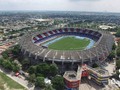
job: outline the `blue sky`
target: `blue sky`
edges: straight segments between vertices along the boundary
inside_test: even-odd
[[[41,10],[39,11],[43,10],[42,11],[46,10],[55,11],[90,11],[105,12],[120,12],[120,0],[0,0],[0,10]]]

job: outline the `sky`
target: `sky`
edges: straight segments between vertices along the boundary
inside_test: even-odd
[[[30,10],[34,11],[32,10],[45,11],[82,11],[97,12],[120,12],[120,0],[0,0],[0,10],[4,11],[5,9],[5,11],[20,10]]]

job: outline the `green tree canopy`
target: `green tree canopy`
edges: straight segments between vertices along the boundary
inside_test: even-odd
[[[56,76],[54,75],[58,74],[58,68],[56,64],[51,64],[49,70],[49,72],[51,76]]]
[[[28,58],[24,58],[21,63],[23,66],[24,67],[28,67],[30,64],[30,60]]]
[[[3,52],[2,51],[2,55],[4,59],[5,59],[9,58],[9,51],[7,50]]]
[[[64,90],[64,81],[62,76],[55,76],[52,80],[53,88],[55,88],[57,90]]]
[[[36,66],[36,75],[39,76],[43,75],[45,77],[54,76],[58,73],[58,69],[57,65],[53,64],[50,64],[50,65],[46,63],[42,63]],[[31,70],[33,69],[29,70],[30,72],[30,73],[34,70]]]
[[[115,59],[115,51],[111,51],[111,52],[108,57],[111,61],[114,57]]]
[[[112,47],[112,50],[115,50],[116,48],[115,42]]]
[[[116,63],[117,69],[120,69],[120,60],[116,60]]]
[[[118,48],[117,51],[117,56],[119,56],[120,58],[120,48]]]
[[[30,81],[28,82],[34,83],[36,78],[35,74],[31,74],[28,79]]]
[[[0,65],[2,65],[4,60],[3,58],[0,58]]]
[[[44,77],[37,77],[35,82],[35,86],[42,88],[46,88],[45,87]]]
[[[36,70],[37,73],[39,74],[40,73],[44,75],[45,77],[48,76],[49,72],[49,65],[45,63],[37,65]]]
[[[21,46],[18,45],[14,46],[11,50],[13,55],[18,56],[20,52],[20,47]]]
[[[20,70],[20,67],[18,65],[14,64],[13,65],[13,71],[16,72]]]
[[[118,29],[116,35],[114,36],[120,37],[120,29]]]
[[[30,66],[28,70],[28,73],[31,74],[36,73],[36,66]]]
[[[4,62],[2,64],[4,68],[11,70],[13,69],[12,63],[10,61],[6,60],[4,60]]]
[[[45,90],[56,90],[54,89],[53,89],[52,85],[48,84],[47,84],[45,88]]]

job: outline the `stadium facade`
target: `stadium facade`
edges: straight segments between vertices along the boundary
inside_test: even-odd
[[[80,64],[84,64],[84,63],[88,65],[96,62],[101,62],[105,60],[111,51],[112,50],[112,46],[114,42],[114,38],[113,37],[109,32],[105,31],[100,31],[87,29],[73,28],[58,28],[60,29],[46,30],[39,32],[32,32],[28,33],[22,37],[19,43],[22,51],[23,55],[31,58],[31,62],[32,64],[36,64],[41,62],[56,63],[59,67],[60,65],[60,69],[64,70],[69,67],[71,69],[78,68],[76,67]],[[66,35],[83,36],[89,38],[95,41],[95,43],[93,47],[89,49],[79,50],[56,50],[50,49],[46,47],[45,47],[41,44],[43,43],[58,37],[59,36],[64,36],[62,35]]]

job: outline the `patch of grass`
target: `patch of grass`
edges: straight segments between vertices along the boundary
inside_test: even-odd
[[[7,87],[11,89],[12,90],[12,89],[15,90],[19,90],[17,89],[22,90],[26,90],[24,87],[13,80],[4,74],[5,73],[0,72],[0,90],[5,90],[4,84],[7,84]]]
[[[85,38],[86,39],[78,39],[74,37],[66,37],[64,38],[63,38],[49,45],[48,48],[58,50],[81,50],[85,49],[90,42],[90,40]]]

